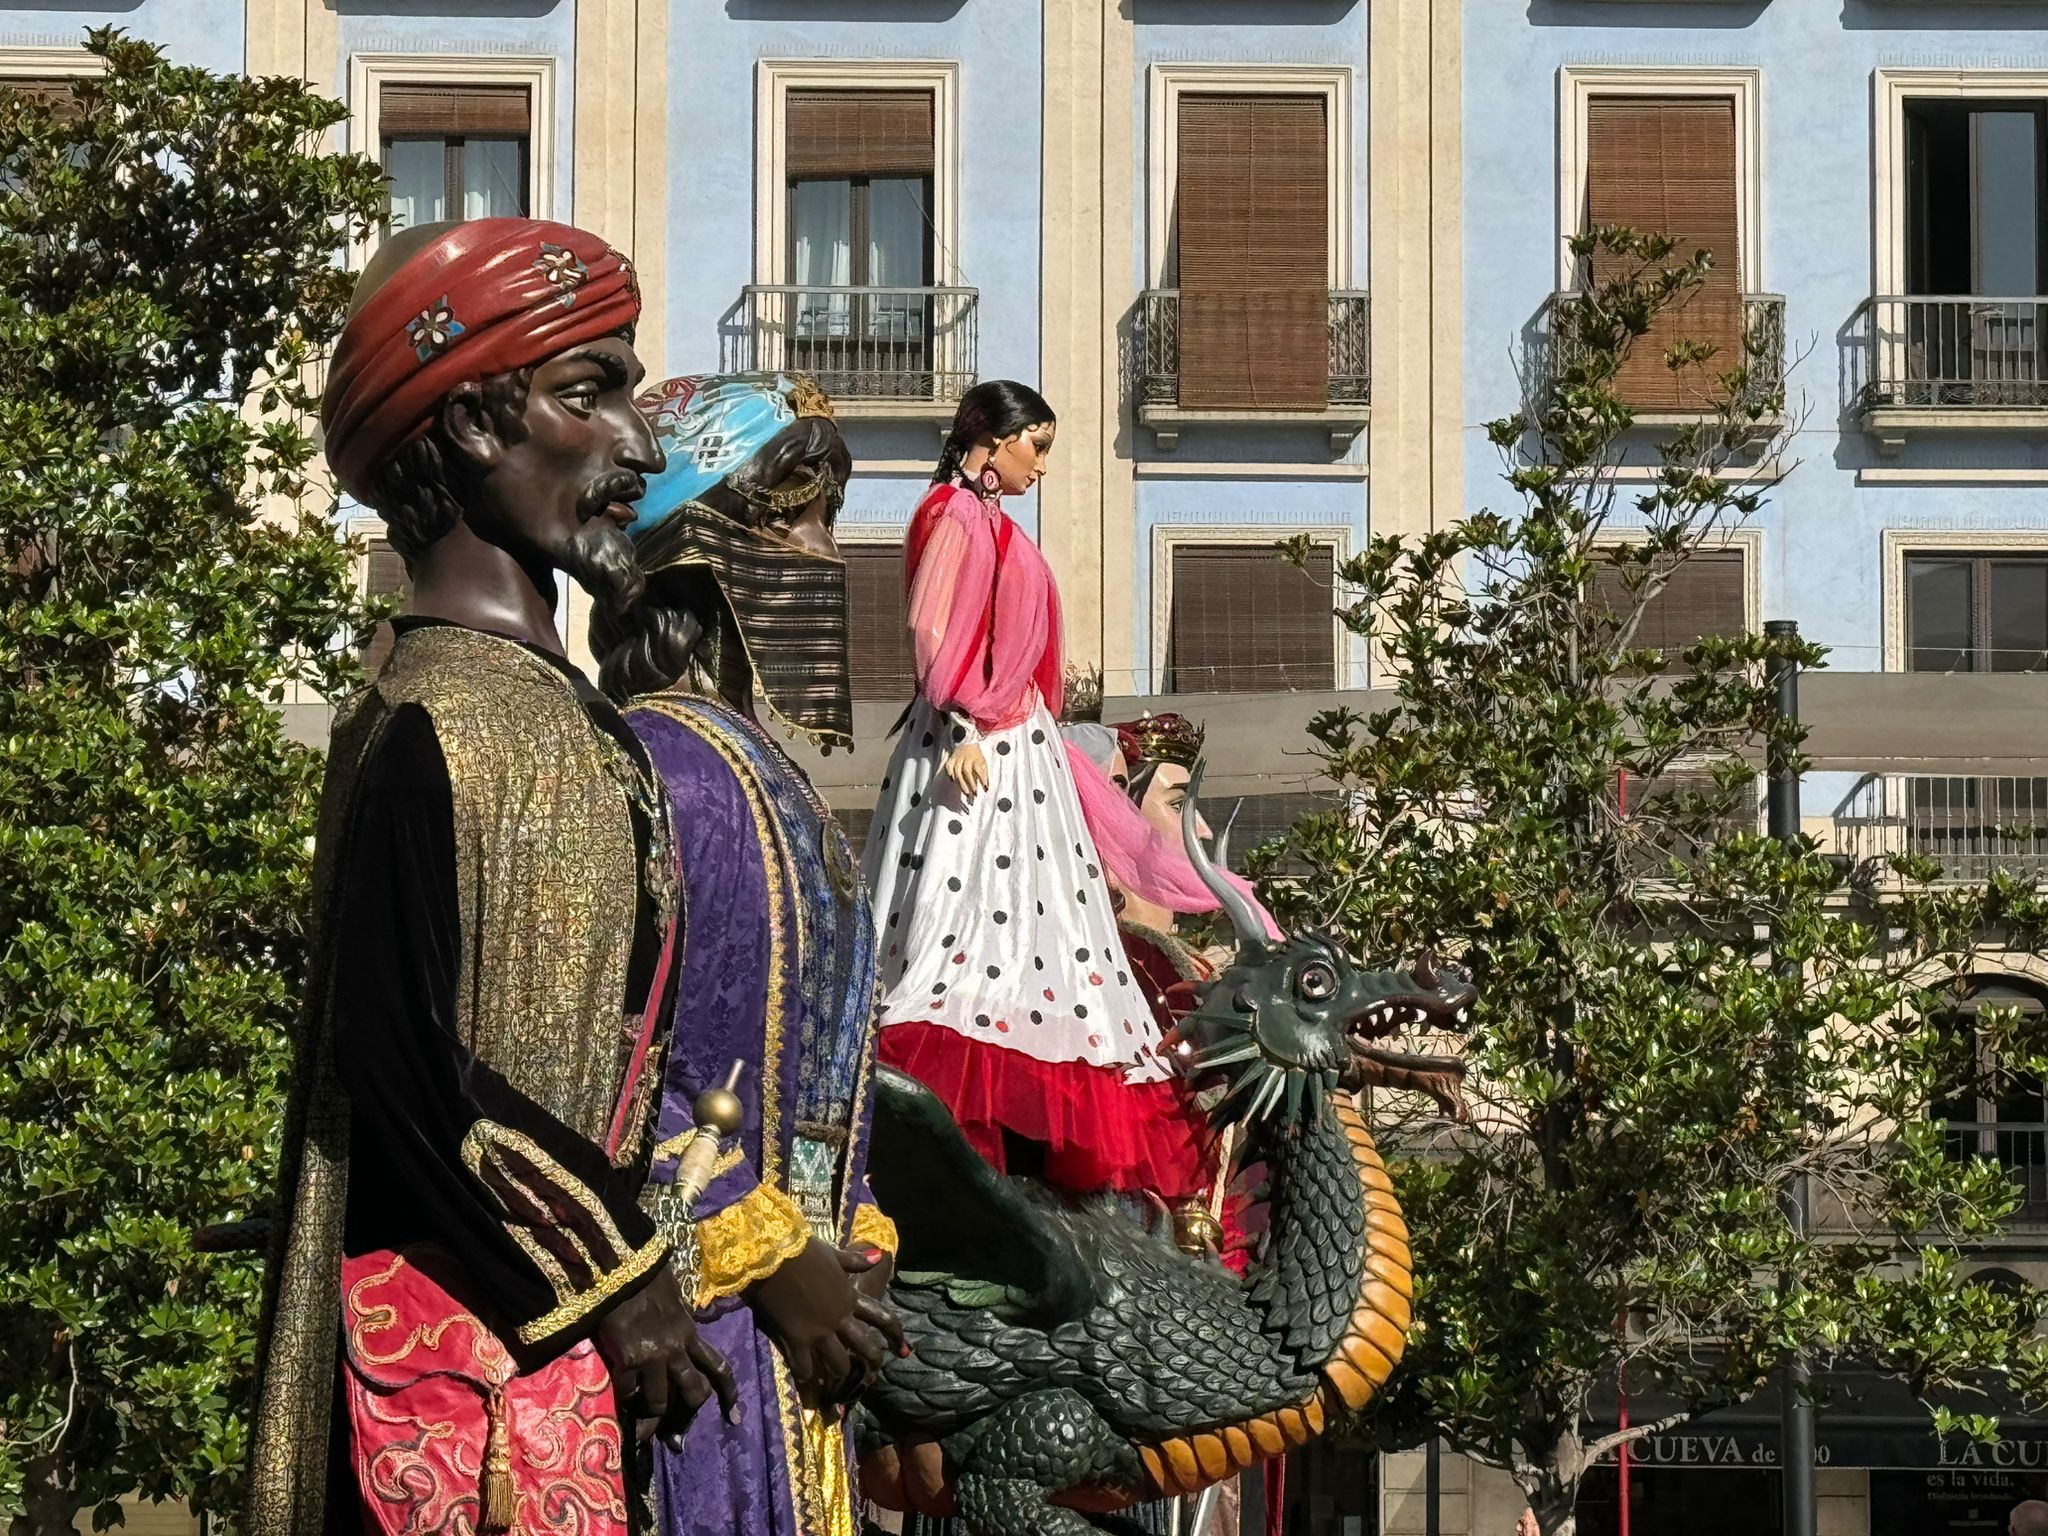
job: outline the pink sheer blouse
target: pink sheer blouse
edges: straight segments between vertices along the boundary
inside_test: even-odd
[[[1040,697],[1056,718],[1063,692],[1059,602],[1052,574],[1040,551],[1007,514],[965,487],[934,485],[916,511],[906,543],[908,605],[919,693],[936,709],[968,716],[984,732],[1015,725],[1027,717]]]

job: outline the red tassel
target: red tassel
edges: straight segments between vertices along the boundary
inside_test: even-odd
[[[1283,1536],[1285,1505],[1285,1483],[1288,1457],[1282,1456],[1267,1462],[1264,1468],[1265,1536]]]

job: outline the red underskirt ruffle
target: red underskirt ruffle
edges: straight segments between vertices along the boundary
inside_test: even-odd
[[[1130,1085],[1117,1070],[1082,1062],[1049,1063],[921,1021],[887,1024],[877,1038],[878,1059],[922,1081],[950,1108],[969,1141],[998,1171],[1006,1171],[1002,1130],[1045,1145],[1047,1181],[1073,1195],[1109,1190],[1138,1193],[1149,1190],[1169,1202],[1208,1193],[1213,1167],[1202,1146],[1200,1120],[1176,1081]]]

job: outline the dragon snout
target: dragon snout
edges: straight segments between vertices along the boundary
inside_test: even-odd
[[[1424,957],[1412,970],[1384,978],[1391,984],[1375,999],[1349,1016],[1344,1029],[1351,1056],[1342,1076],[1346,1088],[1378,1086],[1429,1093],[1457,1121],[1470,1119],[1460,1091],[1466,1065],[1456,1057],[1403,1051],[1380,1043],[1404,1028],[1440,1033],[1459,1031],[1469,1024],[1477,990],[1462,969]]]

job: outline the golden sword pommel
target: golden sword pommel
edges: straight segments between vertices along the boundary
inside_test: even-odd
[[[694,1133],[680,1154],[669,1197],[684,1211],[689,1211],[712,1180],[723,1142],[737,1133],[743,1122],[744,1108],[735,1091],[744,1068],[744,1061],[735,1060],[724,1084],[706,1089],[697,1096],[693,1105]]]

